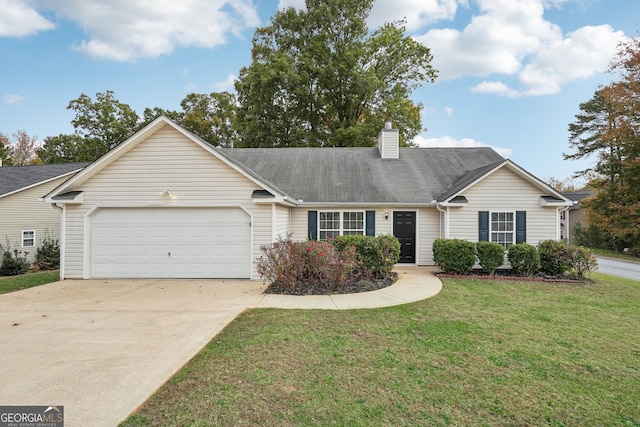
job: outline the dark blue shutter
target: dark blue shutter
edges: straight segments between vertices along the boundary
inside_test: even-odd
[[[526,211],[516,211],[516,223],[515,225],[516,229],[516,243],[522,243],[526,242]]]
[[[489,211],[478,211],[479,225],[479,234],[478,241],[489,241]]]
[[[375,211],[366,211],[366,236],[375,236]]]
[[[309,240],[317,240],[318,238],[318,216],[317,211],[308,211],[308,236]]]

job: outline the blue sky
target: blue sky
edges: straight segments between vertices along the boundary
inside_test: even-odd
[[[640,0],[376,0],[368,23],[371,29],[391,20],[407,18],[407,33],[431,48],[439,77],[435,84],[427,84],[413,93],[413,99],[423,104],[423,123],[427,130],[414,141],[422,146],[490,146],[540,178],[565,178],[590,162],[564,162],[561,153],[569,151],[567,127],[579,110],[579,104],[590,99],[599,84],[605,84],[615,77],[605,72],[616,51],[618,41],[637,36],[640,28]],[[113,89],[117,98],[141,114],[146,106],[178,110],[180,101],[190,92],[206,93],[233,89],[232,83],[240,68],[249,64],[251,40],[255,27],[268,24],[270,16],[283,6],[304,7],[304,0],[49,0],[0,0],[0,133],[10,135],[21,128],[40,138],[73,132],[71,111],[66,110],[69,101],[84,93],[94,98],[96,93]]]

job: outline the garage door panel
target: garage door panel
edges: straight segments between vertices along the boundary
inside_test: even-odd
[[[142,209],[115,208],[98,211],[92,222],[91,277],[159,277],[208,278],[245,278],[250,276],[251,267],[250,248],[251,233],[249,216],[242,210],[235,208],[188,208]]]

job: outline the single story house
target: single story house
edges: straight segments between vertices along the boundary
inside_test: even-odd
[[[401,264],[432,265],[432,242],[438,237],[496,241],[508,245],[524,241],[534,244],[542,240],[560,238],[559,212],[574,203],[519,166],[488,148],[399,148],[397,131],[388,122],[380,133],[377,148],[319,148],[221,149],[211,146],[165,117],[161,116],[48,194],[45,200],[61,210],[61,278],[258,278],[254,262],[261,255],[261,247],[289,234],[295,240],[328,239],[345,234],[393,234],[401,241]]]
[[[42,197],[54,189],[71,176],[83,168],[88,163],[72,163],[68,164],[56,164],[0,167],[0,245],[26,252],[28,261],[33,263],[38,248],[46,237],[56,240],[60,238],[60,210],[52,209],[50,205],[43,202]]]

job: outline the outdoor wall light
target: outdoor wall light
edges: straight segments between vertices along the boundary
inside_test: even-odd
[[[170,188],[166,187],[160,194],[162,196],[167,196],[171,198],[172,196],[173,198],[173,194]]]
[[[389,212],[385,212],[384,217],[385,220],[388,220],[389,218]]]

